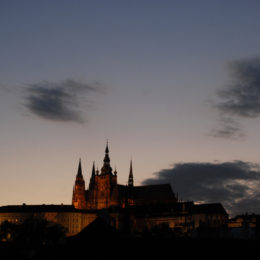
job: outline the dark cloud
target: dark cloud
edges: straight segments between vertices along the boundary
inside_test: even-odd
[[[227,89],[219,91],[218,95],[223,101],[219,102],[217,106],[222,111],[229,114],[238,116],[243,117],[258,117],[260,114],[260,58],[255,58],[253,59],[241,60],[230,62],[229,66],[231,75],[233,80]]]
[[[238,60],[230,62],[228,67],[230,72],[231,80],[229,84],[223,89],[219,90],[217,94],[219,99],[215,104],[214,102],[214,107],[219,111],[221,120],[220,128],[218,128],[212,136],[216,137],[233,138],[237,139],[237,137],[241,134],[242,130],[238,122],[240,120],[243,118],[255,118],[260,116],[260,58],[253,58],[251,59]],[[227,121],[221,119],[227,117],[231,120],[227,124]]]
[[[143,182],[145,184],[170,183],[172,186],[175,192],[178,192],[179,196],[185,200],[197,201],[207,203],[221,202],[229,213],[233,215],[248,212],[260,213],[260,166],[256,164],[240,161],[233,161],[235,162],[213,163],[181,163],[175,164],[173,168],[169,169],[164,169],[157,173],[155,178],[148,179]]]
[[[57,121],[71,121],[79,123],[83,123],[85,120],[82,109],[84,106],[84,96],[85,98],[91,93],[101,91],[98,87],[79,82],[69,79],[63,81],[54,83],[48,81],[44,81],[27,86],[25,91],[26,95],[25,98],[27,102],[25,106],[29,111],[38,116],[45,119]]]

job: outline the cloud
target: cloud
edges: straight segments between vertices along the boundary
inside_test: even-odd
[[[233,119],[234,118],[223,116],[225,115],[221,115],[219,119],[219,127],[215,129],[212,130],[209,135],[213,137],[217,137],[224,138],[233,139],[235,140],[240,139],[245,136],[245,135],[241,128],[241,124]]]
[[[242,117],[248,117],[252,118],[260,116],[260,58],[255,58],[253,59],[239,60],[230,62],[229,67],[231,75],[233,80],[228,88],[224,90],[220,90],[218,94],[223,100],[217,105],[220,110],[231,115],[234,115]]]
[[[28,85],[25,91],[25,97],[26,103],[24,104],[27,109],[32,113],[36,115],[41,118],[56,121],[61,121],[66,122],[71,121],[79,123],[85,122],[85,118],[83,114],[84,98],[88,97],[91,93],[96,92],[100,92],[100,88],[95,85],[93,86],[70,79],[59,82],[54,82],[44,81],[37,83]]]
[[[240,120],[243,118],[255,118],[260,116],[260,57],[255,58],[231,61],[228,65],[229,72],[231,77],[230,83],[226,87],[219,90],[217,94],[219,100],[212,105],[219,111],[219,116],[221,120],[220,127],[219,129],[215,130],[215,134],[211,136],[218,137],[231,138],[235,137],[235,140],[242,133],[242,129],[238,122]],[[229,122],[227,123],[226,118],[229,118]]]
[[[240,161],[232,161],[234,162],[198,163],[176,163],[172,169],[164,169],[157,173],[156,174],[155,178],[151,178],[144,181],[143,184],[147,184],[170,183],[172,186],[175,192],[177,192],[182,199],[207,203],[221,202],[227,210],[229,214],[233,215],[250,212],[260,213],[260,166],[257,164]]]

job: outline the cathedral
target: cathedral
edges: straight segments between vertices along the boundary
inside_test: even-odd
[[[172,189],[170,184],[135,186],[132,161],[130,163],[129,176],[127,185],[122,185],[117,183],[117,171],[112,169],[110,163],[109,148],[107,143],[102,167],[100,171],[93,166],[89,183],[88,189],[86,189],[82,171],[81,160],[79,162],[78,168],[76,172],[76,179],[73,187],[72,202],[70,205],[59,204],[61,205],[28,205],[24,203],[21,205],[9,205],[0,207],[0,224],[5,221],[18,224],[29,218],[43,218],[49,221],[60,224],[67,230],[67,236],[72,236],[77,234],[99,217],[105,215],[109,224],[118,230],[124,230],[127,226],[128,232],[135,233],[141,232],[145,229],[150,229],[156,226],[166,225],[171,229],[177,229],[182,232],[188,234],[202,225],[215,228],[220,227],[226,224],[228,220],[228,215],[223,207],[220,203],[202,204],[197,204],[192,201],[179,201]]]
[[[73,192],[72,204],[77,209],[90,209],[94,210],[107,209],[111,207],[115,207],[123,208],[127,205],[133,206],[138,205],[164,204],[178,202],[169,184],[141,186],[134,186],[134,181],[132,164],[131,160],[128,181],[128,185],[124,186],[117,183],[117,171],[112,171],[110,164],[109,149],[107,144],[105,151],[104,163],[101,171],[95,170],[94,162],[88,190],[85,190],[85,182],[82,173],[81,160],[79,163],[78,170],[74,187]]]

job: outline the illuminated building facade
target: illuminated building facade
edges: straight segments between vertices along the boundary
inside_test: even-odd
[[[82,172],[81,161],[79,163],[78,170],[74,187],[73,192],[72,204],[77,209],[89,209],[96,210],[107,209],[111,207],[115,207],[124,208],[126,204],[133,206],[136,205],[143,205],[176,203],[177,199],[169,184],[160,185],[134,186],[134,182],[132,162],[131,160],[128,182],[128,185],[124,186],[117,183],[117,171],[113,171],[110,165],[109,149],[107,144],[105,151],[104,163],[101,171],[95,170],[95,165],[93,164],[92,172],[89,184],[89,189],[85,191],[85,183]]]
[[[106,217],[110,224],[119,230],[124,230],[127,225],[129,232],[140,232],[146,228],[150,229],[155,226],[162,225],[166,225],[172,229],[177,228],[183,232],[188,232],[199,227],[201,224],[213,227],[220,227],[228,222],[228,215],[223,207],[220,203],[210,204],[203,204],[197,205],[192,202],[179,202],[170,185],[166,184],[141,186],[134,186],[134,179],[132,163],[131,160],[128,181],[128,185],[121,185],[117,183],[117,171],[113,171],[110,165],[109,149],[107,144],[105,151],[104,164],[100,171],[95,169],[94,163],[88,188],[86,191],[82,170],[81,162],[80,160],[73,190],[72,201],[72,205],[32,205],[10,206],[4,206],[0,207],[0,223],[7,221],[14,223],[19,223],[28,218],[33,217],[40,217],[53,222],[63,225],[67,230],[67,235],[70,236],[78,233],[99,216],[105,213]]]

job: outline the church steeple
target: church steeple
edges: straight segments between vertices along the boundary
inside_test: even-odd
[[[92,173],[90,180],[89,187],[91,188],[95,183],[95,177],[96,173],[95,168],[95,162],[93,162]]]
[[[108,140],[107,140],[105,153],[109,153],[108,142]]]
[[[83,178],[82,172],[81,161],[81,157],[79,160],[78,170],[77,174],[77,178]]]
[[[132,164],[132,160],[131,158],[130,165],[130,169],[129,174],[128,185],[129,187],[133,187],[134,183],[133,174]]]
[[[104,164],[110,164],[109,151],[108,144],[108,140],[107,142],[105,152],[105,156],[103,162],[104,160]]]
[[[85,182],[82,174],[81,159],[79,161],[78,169],[77,173],[74,187],[73,192],[72,203],[75,208],[80,209],[85,209],[86,207],[85,188]]]
[[[101,169],[101,175],[105,175],[108,174],[112,175],[112,169],[110,165],[110,159],[109,155],[108,140],[107,142],[105,152],[105,156],[103,161],[104,163],[102,168]]]
[[[95,178],[95,162],[93,162],[92,172],[92,176],[90,177]]]

